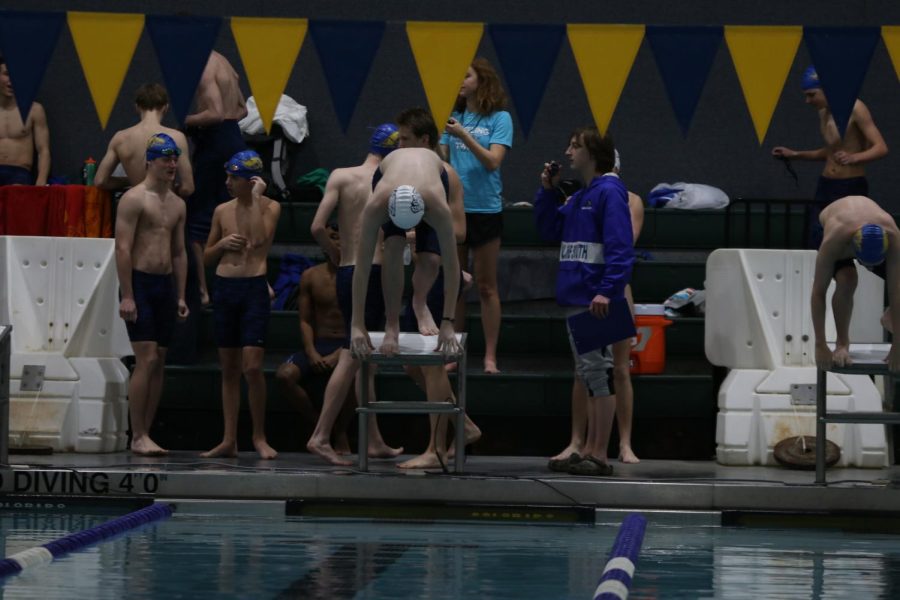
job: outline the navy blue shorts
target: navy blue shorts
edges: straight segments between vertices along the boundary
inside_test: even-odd
[[[372,264],[370,273],[366,298],[365,313],[365,325],[368,331],[383,331],[385,323],[385,308],[381,277],[381,265]],[[352,283],[355,266],[342,266],[338,268],[336,279],[337,298],[344,320],[347,336],[344,342],[344,348],[350,348],[350,340],[352,316]]]
[[[432,316],[439,327],[444,313],[444,281],[443,268],[440,268],[437,278],[428,293],[426,300],[427,305]],[[401,331],[417,333],[419,331],[418,324],[411,302],[410,302],[401,318]],[[459,285],[458,289],[457,300],[462,296],[464,282],[461,270],[459,273]],[[459,327],[459,324],[454,323],[455,327]],[[455,305],[452,310],[455,312]]]
[[[314,340],[314,346],[316,350],[322,357],[326,357],[335,351],[343,347],[345,340],[342,338],[318,338]],[[311,374],[318,374],[312,372],[310,360],[304,350],[300,350],[289,357],[285,362],[297,366],[300,372],[301,378],[305,378]]]
[[[844,197],[857,195],[868,196],[869,189],[866,177],[857,177],[842,179],[836,179],[820,176],[817,185],[815,196],[815,203],[810,207],[808,219],[808,230],[807,249],[818,249],[822,242],[824,231],[819,219],[821,211],[836,200]]]
[[[216,207],[223,202],[230,199],[225,184],[226,177],[224,165],[234,154],[246,149],[237,121],[227,120],[215,125],[189,130],[194,147],[192,160],[195,188],[194,193],[187,202],[187,231],[189,240],[206,243],[210,233],[212,215]]]
[[[0,186],[17,184],[26,185],[32,185],[33,183],[31,172],[27,169],[23,167],[8,165],[0,165]]]
[[[132,270],[132,288],[137,311],[137,322],[125,322],[129,338],[133,342],[156,342],[159,347],[169,347],[177,315],[177,298],[173,274],[155,274]]]
[[[440,255],[440,250],[437,235],[433,228],[422,220],[415,228],[416,234],[416,252],[431,252]],[[394,236],[405,236],[405,230],[398,227],[388,220],[382,227],[385,239]],[[449,200],[449,181],[446,169],[441,169],[441,181],[444,188],[446,198]],[[380,169],[376,169],[373,178],[372,186],[373,190],[382,176]]]
[[[212,299],[214,311],[215,337],[218,348],[237,348],[250,346],[265,347],[267,328],[271,308],[266,276],[244,277],[223,277],[215,275]]]

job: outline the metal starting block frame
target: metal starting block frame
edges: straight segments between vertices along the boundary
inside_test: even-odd
[[[816,401],[816,484],[827,485],[826,472],[826,427],[828,423],[896,424],[900,424],[900,412],[839,412],[829,413],[826,406],[827,390],[827,370],[817,369]],[[893,386],[893,376],[884,360],[890,349],[890,344],[850,344],[850,356],[853,364],[846,367],[833,367],[829,369],[832,373],[862,375],[883,375],[887,377],[889,385]]]
[[[435,351],[438,336],[425,336],[415,333],[400,333],[399,338],[399,352],[389,357],[379,352],[384,336],[384,332],[369,332],[371,342],[375,349],[368,359],[361,361],[361,384],[360,405],[357,409],[358,419],[359,470],[368,471],[368,415],[373,414],[446,414],[455,416],[455,473],[462,473],[465,460],[465,431],[466,373],[466,344],[467,336],[465,332],[455,334],[462,349],[460,355],[445,360],[442,354]],[[367,383],[371,365],[420,366],[443,365],[450,362],[458,362],[457,375],[457,402],[401,401],[369,401],[369,387]]]

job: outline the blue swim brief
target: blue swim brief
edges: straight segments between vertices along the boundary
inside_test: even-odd
[[[137,321],[125,323],[129,337],[132,342],[156,342],[159,347],[169,347],[177,316],[177,300],[173,274],[155,274],[132,270],[132,288],[137,311]]]
[[[385,309],[383,291],[381,279],[381,265],[372,264],[370,273],[366,298],[365,315],[365,325],[368,331],[383,331],[385,323]],[[352,283],[355,266],[340,266],[337,271],[336,282],[338,302],[343,315],[347,336],[344,342],[344,348],[350,348],[350,339],[352,315]]]
[[[216,343],[219,348],[235,348],[252,346],[265,347],[268,320],[271,311],[268,287],[266,277],[262,275],[253,277],[223,277],[216,275],[214,279],[213,295],[215,334]]]
[[[21,185],[33,185],[33,179],[30,171],[24,167],[8,165],[0,165],[0,186],[20,184]]]

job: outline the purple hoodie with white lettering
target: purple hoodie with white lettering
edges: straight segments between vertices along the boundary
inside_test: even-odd
[[[626,187],[615,174],[607,173],[592,180],[589,185],[572,195],[563,205],[559,204],[560,192],[555,189],[540,188],[535,196],[534,213],[536,227],[541,237],[548,241],[561,241],[557,282],[557,302],[563,306],[589,306],[594,297],[599,294],[611,299],[622,298],[626,284],[630,281],[634,259],[632,227]]]

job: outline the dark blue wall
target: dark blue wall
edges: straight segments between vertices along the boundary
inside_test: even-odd
[[[655,0],[629,2],[505,0],[460,0],[444,3],[423,0],[193,1],[165,3],[130,0],[4,0],[2,8],[32,10],[73,10],[154,13],[179,10],[204,15],[364,19],[388,21],[388,28],[346,135],[340,131],[315,50],[308,35],[285,92],[308,107],[311,132],[307,159],[327,168],[356,164],[364,157],[368,127],[390,119],[400,110],[413,105],[427,105],[404,30],[405,20],[456,20],[492,23],[564,23],[587,22],[698,25],[720,24],[879,25],[900,23],[900,3],[883,1],[711,1],[672,2]],[[822,164],[801,163],[799,188],[769,153],[772,146],[782,144],[801,149],[820,147],[816,113],[803,103],[798,80],[809,59],[802,44],[762,147],[758,143],[724,39],[686,138],[680,132],[647,42],[642,45],[609,128],[623,157],[624,176],[630,188],[644,196],[656,182],[680,180],[707,183],[721,187],[733,197],[811,197]],[[100,156],[114,130],[133,124],[132,92],[141,82],[162,80],[152,47],[145,31],[106,130],[100,128],[68,28],[64,29],[38,98],[47,107],[55,173],[75,177],[85,156]],[[592,119],[569,44],[565,41],[528,140],[517,125],[515,144],[502,169],[507,201],[530,200],[542,162],[550,158],[561,159],[568,132]],[[869,167],[872,196],[897,213],[900,209],[900,122],[896,108],[900,102],[900,85],[884,45],[879,43],[860,97],[866,102],[893,153]],[[217,47],[243,72],[229,27],[224,26]],[[491,42],[486,35],[478,52],[496,62]]]

